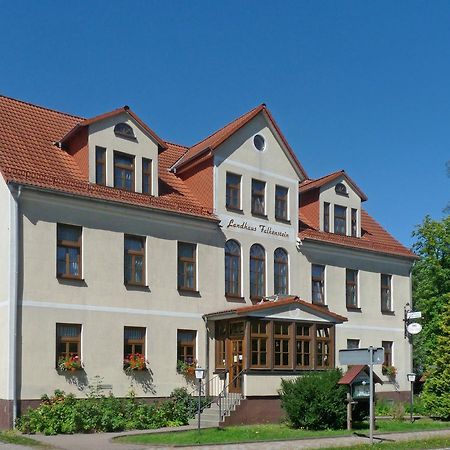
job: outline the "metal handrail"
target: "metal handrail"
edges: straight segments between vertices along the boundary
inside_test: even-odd
[[[227,399],[226,392],[227,388],[232,385],[232,383],[240,377],[247,370],[243,369],[223,388],[223,390],[218,394],[219,418],[220,422],[228,409],[231,407],[233,402],[227,401],[226,402],[226,406],[227,407],[223,408],[223,403],[222,399]]]

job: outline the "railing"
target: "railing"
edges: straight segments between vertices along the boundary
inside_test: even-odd
[[[219,415],[219,420],[222,421],[227,413],[228,413],[241,398],[241,394],[230,395],[227,391],[230,386],[237,380],[241,377],[245,370],[243,369],[226,385],[224,386],[223,390],[219,393],[218,397]]]

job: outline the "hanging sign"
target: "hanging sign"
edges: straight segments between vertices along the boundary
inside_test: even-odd
[[[414,322],[415,323],[410,323],[407,327],[407,332],[412,335],[415,335],[421,332],[422,328],[422,325],[418,323]]]

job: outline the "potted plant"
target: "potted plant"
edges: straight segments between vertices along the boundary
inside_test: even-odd
[[[60,356],[58,360],[57,367],[60,371],[74,371],[81,370],[82,368],[82,363],[78,355],[74,354],[65,354],[67,355]]]
[[[386,376],[391,379],[393,379],[395,378],[397,373],[397,369],[393,366],[383,365],[382,368],[382,374]]]
[[[148,361],[145,359],[145,355],[144,355],[140,353],[131,353],[133,354],[128,354],[123,360],[123,367],[125,371],[139,371],[146,370],[147,368]]]
[[[194,376],[197,363],[196,360],[188,361],[178,360],[177,363],[177,372],[189,378],[195,377]]]

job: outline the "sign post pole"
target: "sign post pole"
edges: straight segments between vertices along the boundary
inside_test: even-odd
[[[373,385],[373,346],[369,346],[370,364],[369,363],[370,370],[370,398],[369,402],[370,402],[369,408],[370,414],[370,444],[373,445],[373,437],[374,419],[373,390],[374,392]]]

